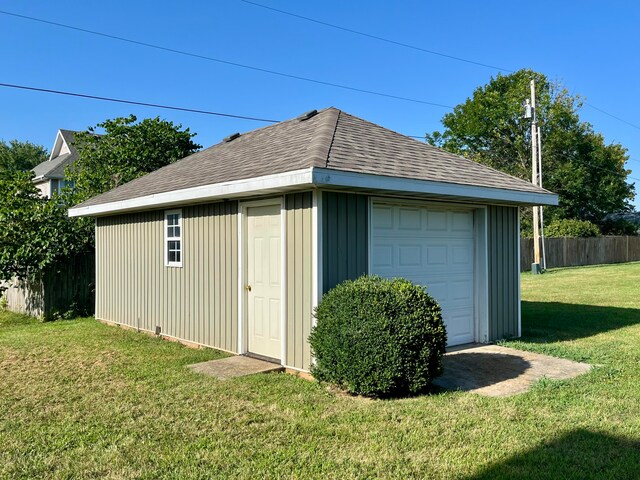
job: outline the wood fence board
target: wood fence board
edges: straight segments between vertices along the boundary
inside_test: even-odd
[[[600,237],[578,238],[569,237],[553,238],[545,238],[546,268],[620,263],[640,261],[640,236],[602,236]],[[530,238],[521,238],[520,271],[530,271],[534,258],[533,252],[534,241]]]

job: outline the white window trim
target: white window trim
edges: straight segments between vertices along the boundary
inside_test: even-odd
[[[164,210],[164,223],[163,221],[164,229],[164,244],[165,266],[168,267],[176,267],[180,268],[183,266],[184,250],[184,237],[182,209]],[[180,229],[180,237],[168,237],[168,215],[178,214],[178,225]],[[180,241],[180,262],[169,262],[169,252],[168,241],[176,240]]]

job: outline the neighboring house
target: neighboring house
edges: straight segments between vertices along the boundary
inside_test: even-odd
[[[74,131],[59,129],[55,142],[51,152],[49,160],[43,162],[32,169],[35,175],[33,181],[43,195],[49,198],[55,193],[59,193],[67,183],[64,176],[65,172],[65,167],[72,164],[77,159],[78,155],[77,151],[74,146]]]
[[[331,107],[241,135],[235,134],[216,145],[89,200],[69,210],[71,216],[96,216],[96,318],[231,352],[272,358],[293,370],[308,371],[312,358],[307,339],[314,321],[312,312],[323,294],[340,282],[368,273],[389,277],[403,277],[425,286],[442,306],[450,346],[471,342],[487,342],[520,335],[519,244],[519,206],[557,205],[558,196],[524,181],[402,135]]]

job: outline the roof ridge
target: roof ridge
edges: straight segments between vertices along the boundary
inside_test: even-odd
[[[337,131],[337,127],[341,116],[343,112],[339,109],[337,109],[337,114],[335,123],[333,131],[327,152],[326,158],[325,161],[325,167],[328,168],[329,164],[329,159],[331,151],[332,148],[334,143]]]
[[[309,153],[309,167],[325,167],[328,162],[329,154],[334,138],[338,120],[340,114],[340,110],[333,107],[329,107],[318,114],[324,114],[327,118],[316,127],[317,131],[310,143],[307,150]],[[312,119],[308,119],[307,121],[312,121]]]

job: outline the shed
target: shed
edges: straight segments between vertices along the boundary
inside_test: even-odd
[[[521,335],[519,264],[519,206],[557,205],[558,196],[532,184],[400,134],[334,108],[329,108],[229,138],[218,144],[91,199],[69,210],[71,216],[96,216],[96,318],[239,354],[251,354],[272,359],[293,370],[308,371],[312,358],[307,339],[314,322],[313,311],[323,294],[340,282],[366,274],[405,278],[426,286],[442,307],[450,346]]]

